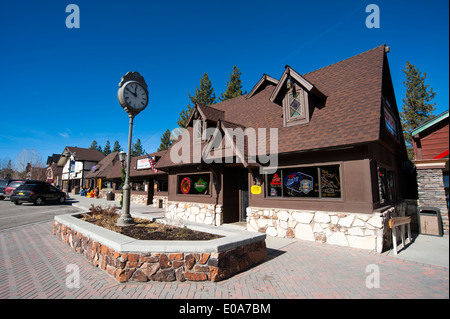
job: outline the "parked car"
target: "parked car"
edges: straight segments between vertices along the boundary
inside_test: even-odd
[[[37,205],[41,205],[47,202],[55,202],[64,203],[66,198],[66,193],[60,191],[53,186],[47,183],[40,182],[38,183],[25,183],[17,187],[14,191],[10,198],[10,199],[14,204],[19,205],[25,202],[29,202],[33,203]]]
[[[24,183],[28,181],[24,179],[7,179],[9,180],[4,180],[6,181],[5,186],[3,193],[0,191],[1,196],[3,196],[2,200],[4,197],[9,198],[13,192],[15,188]]]

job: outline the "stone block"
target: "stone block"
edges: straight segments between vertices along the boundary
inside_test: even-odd
[[[302,240],[313,241],[315,241],[315,237],[311,227],[309,224],[305,224],[299,223],[295,228],[295,237]]]
[[[353,248],[366,249],[371,250],[375,250],[376,248],[376,241],[375,237],[369,236],[365,236],[365,237],[349,235],[348,234],[347,238],[349,246]]]
[[[332,232],[330,236],[327,236],[327,243],[335,245],[343,246],[347,246],[349,245],[347,241],[347,239],[344,233],[338,232]]]
[[[292,215],[295,220],[300,223],[307,224],[309,224],[312,220],[315,214],[303,212],[294,212]]]

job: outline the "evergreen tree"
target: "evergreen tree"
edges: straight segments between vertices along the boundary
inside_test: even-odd
[[[168,128],[164,133],[162,137],[161,138],[161,143],[158,149],[157,148],[158,153],[160,151],[167,150],[170,146],[172,143],[172,141],[170,139],[171,132],[170,132]]]
[[[188,92],[188,95],[193,105],[195,105],[195,103],[199,103],[205,105],[210,105],[216,103],[215,98],[214,90],[212,87],[211,82],[206,72],[200,80],[200,87],[197,86],[196,90],[194,95],[192,97]],[[187,109],[183,110],[180,114],[180,118],[177,122],[178,126],[182,128],[186,128],[187,124],[187,120],[189,119],[192,109],[191,104],[188,104]]]
[[[406,81],[402,83],[406,85],[406,95],[404,100],[403,98],[403,106],[401,114],[404,133],[404,137],[407,147],[409,159],[413,159],[414,157],[412,142],[412,131],[430,119],[434,110],[435,103],[428,103],[436,96],[436,94],[431,87],[428,91],[429,84],[425,85],[426,73],[422,76],[421,72],[407,60],[405,69],[402,71],[405,73]]]
[[[120,152],[122,149],[118,141],[116,140],[114,143],[114,144],[112,152]]]
[[[137,143],[133,143],[132,148],[132,155],[133,157],[140,156],[146,153],[142,146],[140,139],[138,138],[136,142]]]
[[[211,82],[207,74],[208,73],[205,73],[200,81],[200,88],[198,87],[196,88],[194,96],[191,96],[188,92],[188,95],[190,99],[193,104],[198,103],[206,105],[211,105],[215,103],[216,103],[215,98],[214,90],[212,87]]]
[[[242,91],[242,82],[240,78],[241,74],[240,70],[235,66],[233,66],[233,72],[230,76],[230,81],[227,81],[227,88],[225,92],[220,95],[219,101],[223,101],[237,97],[247,93]]]
[[[103,153],[105,156],[111,153],[110,144],[109,140],[107,140],[105,146],[103,150]]]
[[[96,140],[92,140],[94,141],[92,142],[90,147],[88,148],[92,149],[96,149],[100,151],[101,153],[102,151],[102,147],[99,145],[98,144]]]
[[[177,120],[177,125],[182,128],[186,128],[187,126],[187,122],[190,116],[192,109],[191,105],[189,103],[186,109],[181,112],[180,113],[180,117],[178,121]]]

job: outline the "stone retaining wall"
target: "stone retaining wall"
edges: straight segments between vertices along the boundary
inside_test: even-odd
[[[185,202],[168,201],[166,209],[166,219],[173,220],[179,220],[199,223],[209,225],[215,225],[217,226],[222,224],[222,205],[208,204]]]
[[[247,230],[257,232],[265,233],[269,236],[291,238],[297,238],[302,240],[313,241],[342,246],[372,250],[380,253],[392,246],[391,231],[388,226],[388,221],[390,217],[399,216],[405,216],[406,209],[406,205],[404,202],[395,206],[391,206],[372,214],[361,214],[315,211],[293,210],[251,207],[247,207]]]
[[[97,267],[104,270],[119,282],[136,281],[140,282],[155,281],[216,281],[222,280],[265,260],[266,256],[266,248],[264,240],[245,245],[221,252],[199,253],[193,252],[187,253],[183,252],[175,253],[143,252],[119,252],[105,245],[93,240],[63,224],[54,221],[52,233],[76,250],[76,252],[84,256]]]

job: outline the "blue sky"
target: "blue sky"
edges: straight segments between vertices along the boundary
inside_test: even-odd
[[[140,71],[149,86],[149,105],[135,120],[133,141],[140,138],[147,153],[155,151],[165,130],[175,128],[179,114],[189,103],[188,92],[193,94],[203,74],[208,73],[217,97],[224,91],[234,64],[242,71],[243,88],[249,92],[265,72],[275,78],[282,76],[285,65],[289,65],[301,74],[326,66],[386,43],[392,49],[388,56],[399,110],[405,93],[403,69],[407,60],[427,74],[427,82],[436,92],[436,115],[449,108],[449,4],[447,0],[414,1],[357,0],[335,1],[268,1],[264,0],[188,1],[147,1],[141,0],[119,1],[51,0],[27,1],[2,1],[0,5],[1,72],[0,83],[1,103],[0,160],[5,158],[14,159],[23,148],[37,150],[44,160],[53,153],[61,153],[65,146],[89,147],[94,138],[103,147],[107,140],[119,142],[126,149],[129,118],[117,102],[117,90],[121,77],[129,71]],[[73,3],[80,7],[80,29],[66,28],[66,6]],[[366,6],[373,3],[380,7],[380,29],[366,28]]]

